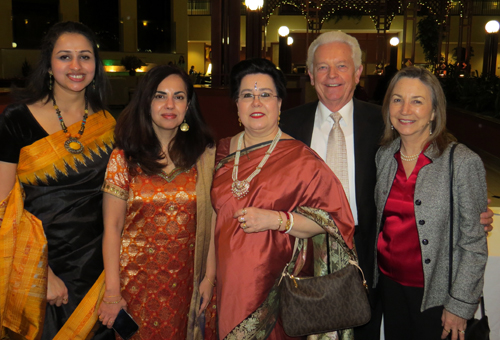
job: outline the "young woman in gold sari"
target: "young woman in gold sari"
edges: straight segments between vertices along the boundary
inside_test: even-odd
[[[112,116],[103,110],[107,84],[93,33],[84,25],[72,21],[53,25],[42,42],[41,57],[26,89],[20,93],[18,102],[7,107],[0,117],[0,197],[0,249],[2,260],[0,264],[0,311],[1,339],[7,332],[10,337],[16,337],[12,333],[27,339],[73,339],[86,338],[96,322],[97,316],[93,311],[103,281],[102,240],[103,226],[101,209],[102,195],[100,191],[108,159],[113,147],[113,131],[115,122]],[[103,327],[95,339],[113,338],[113,333]]]
[[[340,234],[349,248],[353,247],[354,224],[349,205],[340,183],[328,166],[306,145],[281,132],[278,125],[281,104],[286,92],[284,75],[270,61],[263,59],[253,59],[237,63],[231,73],[231,93],[237,104],[239,118],[244,128],[243,132],[233,137],[221,140],[217,150],[216,167],[211,195],[214,208],[217,214],[205,280],[211,282],[216,280],[217,294],[218,329],[220,339],[288,339],[278,319],[276,280],[291,257],[295,238],[306,238],[327,232]],[[315,265],[315,275],[325,275],[326,269],[327,248],[324,235],[318,235],[314,241],[318,256]],[[332,271],[345,266],[347,259],[341,256],[330,256]],[[350,330],[339,332],[341,339],[348,339],[352,334]],[[340,247],[329,247],[332,255]]]

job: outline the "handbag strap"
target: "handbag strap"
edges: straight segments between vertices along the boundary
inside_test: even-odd
[[[452,276],[453,260],[453,236],[454,214],[454,205],[453,190],[454,168],[454,162],[453,162],[455,147],[456,149],[457,144],[454,144],[451,148],[449,158],[449,173],[450,179],[449,184],[450,206],[449,210],[450,212],[450,223],[449,254],[449,263],[448,292],[451,297]]]
[[[470,304],[477,304],[477,302],[472,303],[455,298],[452,294],[451,291],[453,275],[452,276],[453,264],[453,237],[454,215],[454,203],[453,190],[454,168],[454,152],[458,144],[454,144],[450,149],[449,162],[449,167],[450,181],[449,185],[450,197],[450,228],[449,247],[449,263],[448,292],[451,297],[463,303]],[[482,295],[480,301],[481,307],[481,311],[483,317],[485,313],[484,299]]]
[[[294,247],[292,252],[292,256],[290,260],[285,266],[285,267],[282,272],[282,274],[278,283],[278,287],[280,285],[282,280],[284,276],[288,276],[292,278],[294,277],[288,273],[288,267],[292,262],[298,247],[299,239],[300,238],[295,238],[295,240]],[[360,266],[358,262],[352,259],[348,259],[348,263],[356,267],[360,272],[362,276],[362,282],[363,286],[366,290],[368,293],[368,285],[365,278],[364,273]],[[328,274],[331,274],[329,251],[329,245],[328,247],[329,242],[328,235],[329,235],[327,232],[327,239],[326,237],[328,256],[327,255],[328,267]]]

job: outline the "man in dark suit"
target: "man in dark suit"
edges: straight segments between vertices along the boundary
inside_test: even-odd
[[[310,146],[322,157],[326,160],[326,146],[333,123],[330,113],[339,112],[342,116],[340,123],[345,136],[349,177],[349,188],[348,197],[356,224],[356,229],[354,237],[360,265],[370,286],[370,298],[372,305],[372,320],[366,325],[354,329],[355,339],[379,339],[381,313],[377,308],[377,301],[371,288],[373,280],[373,268],[376,219],[376,211],[374,199],[374,191],[376,180],[375,156],[384,127],[380,107],[372,104],[353,99],[353,94],[363,69],[361,62],[361,52],[357,39],[339,31],[322,33],[309,47],[307,64],[312,85],[315,87],[319,100],[285,111],[281,116],[281,127],[283,131]]]
[[[322,33],[309,47],[307,65],[312,84],[316,90],[319,100],[285,111],[281,116],[281,128],[286,133],[308,145],[326,160],[328,137],[334,123],[330,114],[338,112],[342,117],[339,123],[345,136],[348,170],[348,197],[356,226],[354,238],[360,264],[370,289],[370,301],[372,308],[372,317],[369,323],[363,326],[354,328],[355,340],[379,340],[382,310],[376,290],[372,288],[375,250],[376,209],[374,199],[376,176],[375,156],[384,127],[380,106],[353,99],[353,95],[363,69],[359,44],[355,38],[340,31]],[[486,225],[485,231],[491,230],[493,212],[489,210],[481,215],[481,223]]]

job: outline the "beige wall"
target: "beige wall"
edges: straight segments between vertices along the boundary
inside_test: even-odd
[[[0,49],[0,78],[13,78],[22,76],[22,65],[25,60],[31,65],[32,69],[35,68],[40,54],[39,50],[26,50],[9,48],[7,49]]]
[[[205,42],[189,42],[188,45],[187,69],[189,72],[189,70],[193,64],[195,67],[195,71],[201,73],[206,73],[205,64]]]
[[[122,40],[123,52],[136,52],[138,47],[137,38],[137,11],[136,0],[120,0],[120,27]]]
[[[12,6],[11,1],[0,1],[0,48],[11,48],[13,40],[12,23]]]
[[[188,16],[188,21],[189,31],[188,40],[190,41],[205,42],[210,43],[211,39],[211,16]]]
[[[60,21],[79,21],[79,1],[77,0],[65,0],[59,2],[59,17]]]
[[[174,49],[175,53],[182,54],[186,54],[188,50],[188,34],[189,30],[188,23],[189,23],[187,13],[187,0],[173,0],[173,17],[172,19],[175,24],[176,30],[176,45]]]

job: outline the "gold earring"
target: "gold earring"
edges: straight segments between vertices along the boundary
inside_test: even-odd
[[[241,120],[239,117],[238,119],[239,125],[241,128],[242,124]]]
[[[186,120],[184,120],[184,121],[180,126],[180,130],[184,132],[185,132],[189,131],[189,126],[186,122]]]
[[[278,120],[278,125],[280,123],[280,119],[281,111],[279,111]]]
[[[49,72],[49,90],[52,91],[53,85],[53,76],[52,72]]]
[[[92,81],[92,89],[95,90],[96,88],[96,86],[95,77]]]

